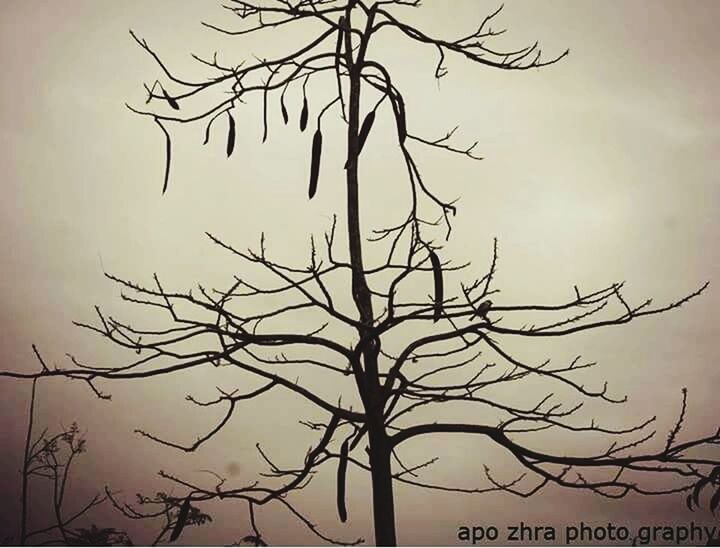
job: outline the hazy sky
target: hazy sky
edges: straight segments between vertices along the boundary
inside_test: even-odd
[[[679,409],[682,385],[690,389],[686,436],[706,434],[717,429],[720,350],[720,251],[717,245],[719,221],[720,81],[718,1],[509,1],[497,25],[510,28],[501,44],[518,47],[539,40],[548,56],[570,49],[570,57],[542,71],[499,72],[448,57],[449,73],[438,86],[432,78],[436,52],[387,33],[369,54],[387,63],[406,98],[410,130],[436,138],[459,123],[458,144],[477,140],[482,162],[417,150],[428,183],[446,198],[461,197],[452,237],[443,254],[460,262],[472,259],[479,276],[486,270],[495,235],[500,244],[499,301],[549,303],[570,297],[574,283],[585,289],[627,279],[627,297],[638,303],[649,296],[664,304],[711,280],[708,292],[680,310],[584,336],[518,348],[528,360],[569,359],[579,352],[603,366],[587,378],[590,383],[609,379],[612,392],[630,397],[624,408],[597,407],[597,415],[618,426],[657,414],[660,444]],[[320,234],[344,202],[340,147],[330,159],[316,199],[306,202],[310,135],[284,128],[273,111],[269,143],[262,145],[258,101],[239,107],[237,153],[226,161],[222,137],[203,148],[201,125],[178,133],[170,189],[161,197],[164,142],[156,125],[125,110],[124,103],[143,104],[143,82],[153,82],[161,73],[127,33],[132,27],[180,74],[200,78],[208,74],[190,58],[190,51],[210,57],[216,49],[228,63],[284,51],[307,34],[274,30],[253,38],[221,38],[198,22],[234,23],[214,2],[71,0],[3,0],[0,4],[0,160],[4,198],[0,203],[0,368],[25,371],[36,368],[30,344],[37,344],[49,362],[63,363],[67,352],[97,363],[117,364],[121,357],[95,337],[72,326],[71,320],[92,321],[94,304],[135,322],[145,316],[120,301],[118,288],[102,276],[103,270],[146,282],[154,271],[175,288],[226,283],[238,269],[238,262],[209,243],[203,233],[211,231],[246,249],[265,231],[274,257],[296,263],[307,260],[309,233]],[[256,440],[288,467],[300,462],[311,439],[295,419],[307,416],[305,406],[288,396],[263,398],[256,407],[242,409],[223,434],[196,455],[181,455],[132,434],[136,427],[189,443],[216,423],[216,412],[199,413],[183,399],[187,393],[210,398],[218,384],[234,387],[231,375],[200,371],[147,382],[104,384],[113,401],[100,402],[81,384],[58,380],[40,383],[38,423],[54,429],[75,420],[88,430],[89,451],[78,463],[73,492],[87,494],[107,483],[130,499],[138,492],[171,488],[155,476],[160,469],[203,480],[199,469],[225,470],[231,461],[240,464],[239,482],[251,482],[264,467],[253,447]],[[612,501],[553,488],[527,501],[504,495],[474,497],[397,487],[396,498],[399,541],[405,544],[455,544],[459,524],[610,522],[624,524],[686,522],[700,517],[685,510],[681,498]],[[405,183],[388,121],[379,123],[363,155],[364,229],[398,219],[405,208]],[[446,436],[407,447],[410,462],[441,454],[427,479],[453,485],[482,486],[484,463],[505,481],[518,473],[505,454],[480,440]],[[368,482],[360,473],[350,473],[349,524],[336,522],[332,466],[294,500],[334,536],[372,538]],[[4,498],[16,501],[29,385],[2,379],[0,388],[3,422],[0,482]],[[478,0],[425,0],[423,9],[402,12],[428,34],[452,36],[469,32],[497,4]],[[213,526],[188,530],[183,542],[227,544],[249,533],[243,503],[213,506]],[[270,506],[257,515],[270,543],[316,542],[285,510]],[[10,504],[0,508],[0,529],[13,535],[18,509]],[[583,443],[572,438],[557,441],[567,452]],[[537,396],[526,389],[512,395],[524,402]],[[295,117],[301,100],[294,95],[288,100]]]

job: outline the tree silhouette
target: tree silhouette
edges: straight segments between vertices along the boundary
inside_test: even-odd
[[[106,499],[104,495],[97,494],[79,508],[69,512],[65,509],[71,468],[76,458],[86,451],[86,441],[76,422],[56,434],[48,435],[47,427],[36,437],[33,431],[37,386],[37,378],[32,383],[25,448],[23,457],[20,526],[18,545],[37,544],[43,537],[46,543],[59,543],[69,545],[83,542],[87,537],[87,529],[75,527],[79,519],[83,518],[94,508],[104,503]],[[33,529],[29,528],[30,501],[29,490],[32,479],[40,479],[50,483],[50,496],[53,515],[53,523]],[[92,525],[94,544],[102,545],[125,544],[127,537],[123,532],[112,529],[99,529]],[[53,535],[57,535],[58,539],[48,540]],[[97,535],[104,531],[103,538]],[[41,361],[40,355],[35,351]]]
[[[165,528],[177,539],[188,517],[183,507],[218,499],[246,500],[254,532],[243,540],[258,545],[266,543],[254,520],[256,508],[273,502],[284,506],[322,540],[347,544],[361,542],[331,539],[287,497],[310,483],[317,468],[326,463],[337,465],[337,509],[341,522],[347,519],[345,482],[348,465],[366,471],[371,477],[375,541],[379,545],[397,544],[393,488],[398,482],[425,488],[474,493],[508,492],[526,498],[553,484],[618,499],[630,493],[653,495],[689,492],[698,481],[707,482],[720,460],[706,456],[706,449],[720,441],[720,431],[681,443],[678,439],[685,419],[687,394],[683,389],[681,413],[660,449],[646,449],[657,433],[651,429],[654,417],[622,429],[577,419],[586,399],[621,405],[626,398],[612,395],[606,382],[594,388],[573,380],[576,372],[596,365],[578,358],[562,365],[525,360],[511,350],[513,339],[556,338],[628,322],[675,309],[702,293],[708,284],[671,303],[654,307],[650,299],[635,305],[623,297],[624,282],[588,291],[575,286],[571,299],[554,304],[496,303],[497,239],[487,272],[449,291],[450,283],[470,265],[455,265],[443,256],[442,238],[449,239],[456,202],[442,198],[427,184],[415,159],[420,147],[431,147],[479,161],[474,146],[455,145],[453,129],[439,139],[415,134],[407,116],[404,95],[379,57],[369,54],[369,45],[380,33],[395,32],[435,53],[434,75],[438,80],[447,75],[445,56],[457,55],[476,65],[502,70],[540,69],[560,61],[568,52],[545,58],[537,44],[507,51],[494,47],[494,39],[506,31],[493,28],[501,7],[483,18],[474,32],[454,38],[432,37],[404,20],[405,9],[420,7],[419,0],[278,0],[263,2],[232,0],[224,7],[244,25],[236,30],[203,23],[221,34],[239,36],[304,24],[318,32],[303,46],[280,56],[233,64],[193,56],[216,75],[205,81],[191,81],[176,74],[147,42],[131,31],[133,39],[158,63],[164,78],[146,86],[149,111],[130,105],[131,111],[151,119],[165,136],[165,169],[162,192],[168,191],[173,157],[172,126],[202,123],[206,145],[222,127],[227,156],[234,154],[237,129],[233,113],[240,103],[256,95],[262,99],[263,141],[268,138],[270,101],[277,101],[284,124],[291,123],[285,97],[301,93],[300,131],[312,130],[308,197],[322,191],[323,152],[329,116],[336,115],[343,121],[345,143],[344,172],[347,199],[342,230],[335,216],[320,246],[311,236],[308,264],[288,265],[271,258],[263,235],[257,248],[246,250],[208,232],[211,241],[251,268],[261,268],[278,281],[268,286],[237,275],[224,289],[198,286],[195,292],[170,291],[155,273],[149,285],[106,273],[107,277],[121,286],[123,300],[164,312],[171,324],[141,328],[107,315],[96,306],[97,322],[79,325],[140,356],[112,368],[71,358],[71,367],[2,375],[19,378],[58,376],[85,381],[99,398],[110,398],[97,385],[98,380],[145,379],[203,367],[230,367],[256,378],[260,385],[250,390],[219,391],[214,400],[187,399],[196,406],[225,408],[224,417],[193,443],[185,444],[139,430],[141,436],[184,452],[193,452],[223,429],[240,406],[271,391],[284,391],[312,405],[326,419],[303,422],[318,438],[295,468],[283,468],[257,445],[278,485],[259,482],[233,488],[219,475],[215,485],[199,485],[166,472],[160,474],[189,493]],[[502,447],[525,471],[512,481],[499,481],[485,466],[486,487],[446,486],[425,482],[419,474],[436,459],[406,465],[399,452],[404,442],[425,436],[450,433],[480,436]],[[367,159],[362,151],[379,116],[389,117],[397,132],[394,149],[406,166],[410,200],[400,220],[374,228],[365,243],[361,226],[359,165]],[[590,454],[556,454],[533,448],[536,434],[560,431],[579,437],[603,435],[609,438],[606,448]],[[522,407],[504,400],[503,387],[525,381],[548,383],[580,400],[561,404],[553,392],[542,393]],[[418,411],[457,403],[477,406],[477,422],[420,421]],[[286,371],[296,366],[336,379],[338,399],[324,398]],[[644,479],[654,473],[678,478],[672,487],[645,487]],[[360,405],[343,404],[341,394],[356,393]],[[112,499],[128,516],[142,515],[128,505]],[[366,252],[370,247],[384,258],[370,265]],[[493,355],[496,363],[479,359],[481,352]],[[164,501],[160,493],[157,499],[140,498],[141,503]],[[304,325],[304,331],[277,327]],[[262,305],[281,298],[282,305]]]
[[[9,536],[2,544],[38,545],[99,546],[132,546],[133,542],[127,532],[113,527],[98,527],[95,522],[84,528],[80,524],[89,520],[93,510],[108,502],[112,503],[123,515],[130,519],[152,521],[165,520],[150,545],[154,546],[164,540],[175,540],[186,526],[203,524],[212,521],[211,517],[190,504],[189,499],[179,499],[161,492],[152,497],[138,495],[138,504],[151,509],[139,512],[126,505],[118,503],[110,489],[106,487],[104,494],[99,493],[80,505],[72,501],[73,509],[68,510],[66,502],[76,498],[70,494],[69,479],[77,458],[87,451],[86,438],[75,421],[58,433],[50,435],[47,427],[38,435],[34,433],[38,378],[32,381],[22,468],[20,525],[17,543]],[[29,526],[32,507],[39,508],[38,504],[31,504],[44,497],[49,499],[52,512],[52,522],[35,528]],[[30,497],[30,488],[33,479],[50,485]],[[36,357],[43,368],[48,367],[37,349],[33,346]]]

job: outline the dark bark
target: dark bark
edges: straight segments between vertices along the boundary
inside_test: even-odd
[[[393,484],[390,459],[391,455],[390,445],[384,431],[380,432],[370,427],[370,458],[373,501],[373,513],[375,532],[375,542],[377,546],[397,546],[395,523]]]
[[[370,11],[356,59],[352,59],[351,38],[349,32],[345,32],[345,54],[350,73],[350,85],[348,103],[348,162],[346,171],[348,240],[352,273],[352,295],[363,326],[357,329],[361,342],[360,351],[363,358],[363,378],[358,380],[358,386],[364,386],[363,400],[368,420],[369,450],[373,497],[373,509],[376,546],[393,546],[397,544],[395,524],[392,472],[390,461],[390,446],[384,425],[384,397],[381,390],[378,367],[379,340],[373,336],[374,318],[371,294],[364,272],[360,218],[358,163],[360,147],[359,131],[362,63],[370,36],[370,31],[375,11]],[[350,27],[351,4],[346,12],[345,23]]]

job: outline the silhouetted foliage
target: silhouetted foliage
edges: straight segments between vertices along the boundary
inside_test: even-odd
[[[135,512],[129,506],[118,504],[112,492],[106,486],[104,495],[98,494],[78,509],[67,510],[65,502],[68,498],[70,472],[76,458],[86,452],[86,440],[76,421],[56,435],[49,435],[46,427],[33,442],[34,417],[37,394],[37,379],[33,379],[26,436],[26,446],[23,460],[20,529],[19,540],[8,536],[2,544],[37,545],[99,546],[133,546],[132,541],[127,532],[111,527],[100,527],[93,522],[87,527],[78,527],[77,522],[87,520],[93,509],[100,506],[108,500],[126,516],[134,519],[153,520],[164,517],[166,522],[153,542],[153,546],[164,540],[175,541],[186,526],[198,526],[212,521],[211,517],[190,504],[190,496],[183,501],[160,492],[153,498],[138,495],[138,504],[163,508],[159,511],[144,513]],[[54,523],[32,530],[28,530],[30,508],[29,481],[34,478],[50,483],[50,488],[40,494],[50,494]],[[42,366],[46,368],[45,362],[34,347],[36,355]]]
[[[44,544],[85,545],[109,546],[114,545],[131,545],[130,539],[124,531],[111,528],[99,528],[93,523],[90,528],[77,527],[76,522],[86,518],[92,510],[105,502],[106,497],[98,494],[78,508],[67,510],[65,503],[68,491],[70,472],[77,457],[86,452],[86,440],[76,421],[55,435],[49,435],[46,427],[36,438],[33,432],[35,407],[37,392],[37,379],[33,379],[27,426],[25,451],[23,457],[21,507],[19,545],[38,544],[42,538]],[[30,505],[29,486],[31,479],[37,479],[50,484],[44,491],[50,495],[54,523],[32,530],[28,529]],[[35,353],[43,367],[47,367],[35,348]]]
[[[133,545],[126,533],[112,528],[99,528],[93,523],[89,529],[81,528],[75,530],[74,537],[70,540],[69,545],[74,546],[133,546]]]

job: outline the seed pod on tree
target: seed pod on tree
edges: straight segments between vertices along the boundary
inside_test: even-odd
[[[308,122],[309,110],[307,98],[305,95],[303,98],[303,105],[300,117],[300,130],[305,131]]]
[[[348,440],[345,440],[341,447],[337,475],[337,506],[339,518],[343,523],[347,521],[346,494],[346,476],[348,460]]]
[[[228,110],[228,124],[229,122],[228,130],[226,150],[227,156],[230,157],[234,149],[235,143],[236,132],[235,127],[235,122],[232,115]]]
[[[172,543],[173,542],[178,539],[180,535],[186,524],[189,515],[190,505],[190,496],[189,494],[183,503],[178,515],[177,521],[169,539]]]
[[[280,100],[281,110],[282,117],[285,125],[289,122],[289,117],[288,112],[286,106],[284,102],[284,94],[281,94]]]
[[[375,119],[375,111],[373,110],[367,115],[362,124],[359,132],[358,141],[359,141],[358,148],[357,156],[359,156],[363,148],[373,124]],[[344,168],[347,169],[350,162],[349,157],[345,164]]]
[[[404,101],[401,95],[398,93],[394,98],[393,105],[395,114],[398,137],[401,144],[404,143],[407,136],[406,119],[405,106]]]
[[[342,45],[344,36],[343,33],[345,18],[344,16],[341,16],[338,21],[338,26],[340,29],[338,32],[335,51],[336,59],[339,60],[342,52]]]
[[[433,319],[436,323],[440,318],[442,314],[443,296],[444,291],[443,286],[442,267],[439,258],[433,250],[429,250],[429,255],[432,266],[434,279],[434,315]]]
[[[363,148],[373,124],[375,119],[375,111],[373,110],[368,114],[364,120],[359,133],[359,137],[358,156]]]
[[[316,193],[318,180],[322,148],[322,134],[320,128],[318,128],[314,135],[312,147],[312,153],[310,175],[309,192],[308,190],[309,199],[312,199]]]

